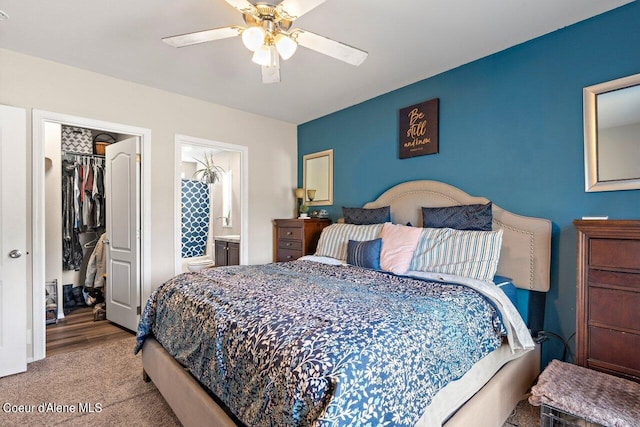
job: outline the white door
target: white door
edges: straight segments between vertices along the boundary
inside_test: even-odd
[[[137,330],[141,305],[140,257],[140,141],[137,136],[106,147],[106,162],[105,185],[106,213],[107,273],[106,310],[108,319],[113,322],[133,331]]]
[[[0,377],[26,371],[27,301],[26,204],[26,173],[27,169],[26,152],[26,113],[24,109],[0,105],[0,316]]]

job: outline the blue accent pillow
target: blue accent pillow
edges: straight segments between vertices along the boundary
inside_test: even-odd
[[[512,279],[508,277],[497,275],[496,274],[493,278],[493,282],[496,286],[500,286],[508,283],[512,283]]]
[[[363,208],[351,208],[343,207],[342,210],[345,223],[350,224],[362,225],[379,224],[391,221],[390,212],[390,206],[385,206],[385,207],[369,209]]]
[[[518,301],[517,293],[517,289],[512,282],[510,278],[502,276],[495,275],[493,279],[494,284],[502,290],[507,296],[511,301],[515,307],[517,307]]]
[[[359,241],[349,240],[347,246],[347,262],[348,264],[369,269],[380,270],[380,254],[382,242],[381,237],[376,239],[367,241]]]
[[[423,228],[450,228],[460,230],[492,231],[492,202],[485,204],[477,204],[429,208],[422,206]]]

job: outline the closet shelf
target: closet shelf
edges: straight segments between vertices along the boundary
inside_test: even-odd
[[[80,153],[68,151],[62,151],[62,156],[78,156],[90,158],[105,158],[105,155]]]

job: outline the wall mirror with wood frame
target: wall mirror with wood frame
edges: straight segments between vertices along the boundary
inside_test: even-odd
[[[312,206],[327,206],[333,204],[333,149],[319,152],[307,154],[303,155],[303,186],[305,190],[305,204]],[[309,190],[316,190],[311,192],[313,201],[309,196]]]

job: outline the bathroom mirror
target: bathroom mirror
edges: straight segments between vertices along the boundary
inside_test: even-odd
[[[584,124],[585,191],[589,192],[640,189],[640,73],[631,76],[583,88]]]
[[[312,206],[324,206],[333,204],[333,149],[304,155],[303,158],[303,186],[305,190],[305,204]],[[308,193],[309,189],[316,190],[314,199],[309,201]]]

